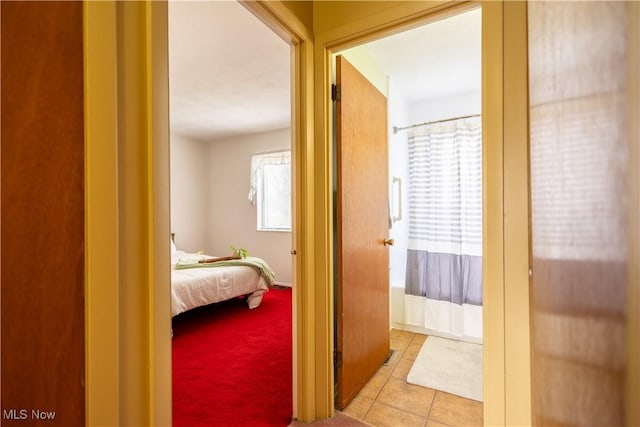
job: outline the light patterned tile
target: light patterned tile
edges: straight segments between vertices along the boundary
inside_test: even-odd
[[[427,335],[415,333],[413,338],[411,342],[411,344],[418,344],[421,346],[422,346],[428,337]]]
[[[413,338],[415,334],[412,332],[396,329],[395,328],[390,330],[390,337],[393,339],[399,339],[409,341]]]
[[[419,352],[422,348],[425,342],[428,337],[427,335],[419,334],[416,333],[411,341],[407,347],[403,355],[403,358],[413,361],[416,359]]]
[[[395,329],[390,330],[390,345],[391,349],[395,350],[402,355],[412,340],[415,334],[407,331],[403,331]]]
[[[410,413],[401,410],[384,404],[379,402],[374,402],[364,421],[378,427],[420,427],[424,426],[426,419],[417,415]]]
[[[406,381],[392,377],[386,383],[377,399],[377,401],[404,411],[426,418],[433,400],[435,390],[407,383]]]
[[[427,427],[451,427],[446,424],[445,424],[431,420],[428,420],[426,426]]]
[[[429,420],[453,426],[483,426],[483,404],[480,402],[464,398],[440,391],[437,391],[434,398],[429,416]]]
[[[363,396],[368,397],[372,399],[376,398],[389,377],[391,373],[391,368],[386,366],[382,366],[363,388],[360,392]]]
[[[372,405],[374,401],[374,399],[365,396],[359,393],[342,412],[347,415],[360,420],[364,420],[366,414]]]
[[[408,359],[402,358],[393,369],[391,376],[395,378],[401,379],[406,381],[409,372],[413,365],[414,361]]]

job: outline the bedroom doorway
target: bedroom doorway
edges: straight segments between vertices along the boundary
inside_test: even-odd
[[[388,122],[389,162],[387,184],[389,191],[389,237],[395,243],[389,247],[389,294],[391,338],[391,351],[385,370],[395,369],[400,359],[406,372],[396,374],[405,380],[426,342],[425,336],[439,336],[456,343],[460,341],[470,345],[477,360],[469,374],[475,385],[469,404],[476,417],[482,418],[482,320],[482,155],[480,118],[481,108],[481,9],[477,7],[408,31],[334,53],[346,57],[388,100]],[[471,135],[463,141],[453,140],[446,144],[462,147],[464,158],[455,160],[443,143],[437,151],[448,159],[463,164],[466,171],[458,180],[473,177],[473,182],[458,183],[465,189],[457,192],[464,195],[460,202],[469,208],[470,216],[455,224],[452,217],[443,218],[444,206],[437,211],[422,212],[421,205],[424,201],[416,185],[432,185],[422,176],[432,172],[424,171],[415,176],[415,167],[444,161],[434,154],[427,161],[421,158],[434,153],[415,153],[430,138],[440,142],[449,137],[451,125],[460,127],[460,132]],[[475,270],[472,288],[459,277],[455,281],[465,293],[453,288],[441,298],[431,296],[429,289],[407,296],[407,285],[413,278],[407,274],[408,262],[419,251],[438,255],[444,263],[470,262]],[[447,248],[440,242],[437,251],[433,249],[435,239],[422,234],[434,232],[433,226],[441,227],[444,220],[447,230],[435,229],[436,233],[451,233],[451,229],[467,228],[466,234],[447,241]],[[374,422],[376,415],[373,405],[364,414],[347,406],[346,411],[359,416],[365,421]],[[395,377],[375,382],[376,394],[394,386]],[[338,326],[344,313],[339,301],[335,313]],[[448,192],[452,189],[429,188],[425,192]],[[441,198],[427,201],[432,205],[445,202]],[[338,104],[346,90],[338,88]],[[337,273],[337,290],[348,285],[341,283]],[[340,334],[337,330],[336,346],[340,352]],[[362,397],[356,397],[355,408],[362,402]],[[447,181],[456,178],[445,171]],[[336,403],[341,409],[346,402],[341,401]],[[412,269],[425,270],[417,264]],[[371,391],[374,381],[366,386]],[[420,287],[420,281],[411,286]],[[342,389],[338,379],[337,390]]]
[[[292,363],[291,316],[294,275],[292,259],[293,247],[293,171],[291,99],[291,46],[238,2],[168,2],[169,42],[171,211],[171,229],[178,262],[183,253],[222,257],[240,254],[264,260],[276,278],[268,278],[269,291],[265,292],[260,281],[257,289],[244,287],[244,278],[234,275],[215,280],[220,287],[210,293],[218,295],[203,300],[204,291],[198,291],[199,299],[194,303],[190,294],[179,302],[189,310],[173,310],[174,324],[179,318],[180,328],[174,327],[174,372],[190,372],[191,367],[176,358],[186,353],[181,340],[179,352],[175,346],[178,333],[193,327],[185,328],[183,318],[211,309],[212,320],[238,297],[251,293],[241,311],[228,317],[229,321],[242,322],[236,318],[266,312],[282,302],[275,302],[276,293],[287,294],[288,302],[271,324],[279,324],[287,333],[278,335],[276,354],[286,350],[269,371],[284,372],[283,378],[291,378]],[[280,388],[261,393],[262,396],[279,396],[277,404],[287,406],[274,411],[273,402],[264,403],[270,416],[275,412],[290,419],[293,413],[291,380],[280,382],[264,380],[262,384],[243,388],[247,393],[271,386]],[[194,399],[173,400],[174,421],[178,417],[186,422],[214,408],[219,399],[212,392],[213,401],[203,401],[207,411],[193,407]],[[232,399],[242,399],[240,388],[211,382],[206,386],[216,388],[216,393]],[[174,377],[174,393],[182,385],[181,393],[191,388],[183,379]],[[212,380],[220,377],[227,364],[222,363],[212,371]],[[265,350],[242,341],[242,354],[252,347],[257,352]],[[251,423],[251,419],[226,419],[227,424]],[[253,416],[250,411],[235,411],[228,416]],[[254,395],[244,398],[258,404]],[[176,292],[172,291],[172,305],[176,300]],[[263,345],[275,345],[275,339]]]

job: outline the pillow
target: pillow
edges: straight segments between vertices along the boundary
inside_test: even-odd
[[[177,249],[175,244],[173,240],[171,238],[171,253],[173,254],[177,253]]]

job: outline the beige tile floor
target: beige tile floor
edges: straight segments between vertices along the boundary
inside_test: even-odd
[[[348,406],[341,412],[377,427],[429,427],[452,426],[483,426],[483,403],[432,389],[406,383],[407,375],[427,336],[394,329],[391,332],[391,348],[396,351],[386,366],[382,366],[374,376]]]

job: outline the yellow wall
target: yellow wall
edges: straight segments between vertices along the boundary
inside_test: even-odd
[[[412,13],[419,13],[424,10],[432,8],[437,5],[445,2],[386,1],[318,1],[313,3],[313,13],[314,33],[319,34],[326,33],[338,29],[345,28],[345,33],[349,33],[348,27],[353,28],[354,24],[359,21],[367,19],[382,24],[390,17],[398,17],[407,16]]]
[[[293,1],[285,0],[281,2],[291,13],[298,20],[304,25],[309,32],[313,32],[313,2],[309,1]]]

